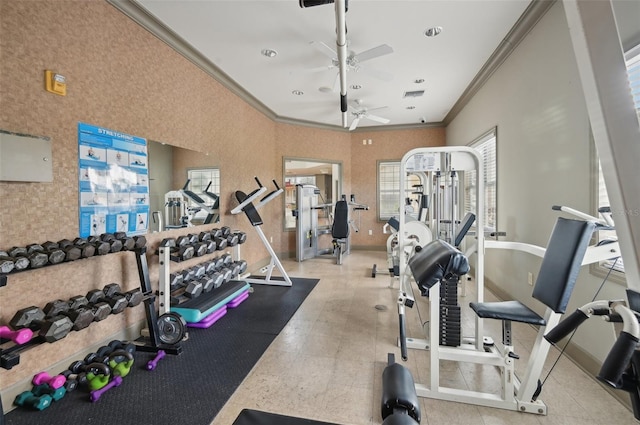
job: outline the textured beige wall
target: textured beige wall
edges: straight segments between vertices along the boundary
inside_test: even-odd
[[[249,240],[242,248],[242,257],[253,263],[263,260],[267,254],[245,217],[231,215],[235,190],[250,191],[255,188],[254,175],[271,189],[273,179],[282,182],[282,156],[300,156],[344,161],[344,193],[356,193],[359,201],[375,205],[375,158],[400,158],[403,152],[415,146],[444,143],[444,130],[375,132],[368,136],[275,123],[254,109],[184,58],[105,2],[97,0],[79,2],[54,0],[32,1],[0,0],[0,128],[9,131],[50,137],[52,141],[54,178],[52,183],[0,183],[0,250],[36,242],[76,237],[78,233],[78,165],[77,122],[85,122],[200,152],[184,153],[174,157],[176,185],[182,186],[185,167],[218,165],[221,169],[221,224],[248,232]],[[120,253],[9,275],[8,286],[0,288],[0,324],[6,324],[18,309],[31,305],[41,306],[57,298],[65,299],[117,281],[126,291],[139,285],[134,254]],[[73,332],[57,343],[41,345],[22,353],[20,365],[9,371],[0,368],[0,390],[27,379],[40,370],[70,357],[85,347],[96,344],[144,318],[143,307],[137,307],[78,332]],[[283,203],[275,201],[261,211],[265,232],[273,241],[276,251],[295,251],[293,233],[282,233]],[[202,230],[195,228],[148,235],[151,282],[157,282],[158,258],[152,254],[162,238]],[[44,91],[44,69],[64,74],[67,82],[67,97],[61,97]],[[354,239],[356,245],[381,244],[385,239],[378,236],[367,240]],[[375,143],[366,151],[356,142],[363,137],[372,138]],[[189,267],[201,260],[195,259],[179,267]],[[380,224],[370,226],[378,232]],[[373,220],[373,211],[365,215]]]

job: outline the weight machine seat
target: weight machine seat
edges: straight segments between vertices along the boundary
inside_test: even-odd
[[[334,213],[334,218],[331,232],[333,239],[344,239],[349,236],[348,215],[348,205],[346,201],[342,200],[336,202]]]
[[[250,202],[242,208],[251,224],[255,227],[263,224],[261,217],[254,206],[252,202]],[[235,194],[236,198],[240,204],[250,197],[252,194],[248,195],[241,191],[236,191]]]
[[[190,190],[183,189],[184,194],[185,194],[190,198],[197,202],[197,203],[204,204],[206,203],[201,197],[192,191]]]
[[[564,314],[581,266],[582,261],[595,227],[595,223],[587,221],[569,219],[558,217],[545,252],[532,295],[538,300],[558,314]],[[504,302],[470,303],[470,307],[474,310],[479,317],[521,322],[544,326],[546,324],[543,318],[518,301],[502,301]]]
[[[443,240],[437,239],[427,243],[419,252],[416,248],[416,253],[409,259],[408,264],[416,282],[422,293],[426,293],[431,287],[442,280],[448,280],[468,273],[470,269],[468,259],[458,250]]]

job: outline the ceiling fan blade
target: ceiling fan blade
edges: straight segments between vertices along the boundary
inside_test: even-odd
[[[359,123],[360,118],[359,116],[355,118],[354,119],[352,122],[350,128],[349,126],[349,131],[351,131],[357,128],[358,123]]]
[[[358,62],[362,62],[381,56],[393,53],[393,49],[389,46],[385,44],[383,44],[365,51],[358,54],[354,57]]]
[[[391,121],[388,119],[373,115],[367,113],[367,114],[364,115],[364,117],[370,120],[375,121],[380,123],[385,124],[389,123]]]
[[[311,41],[310,44],[314,47],[321,53],[333,60],[338,58],[337,57],[337,52],[323,42],[321,42]]]
[[[332,87],[332,91],[337,94],[340,90],[339,77],[339,72],[337,72],[335,77],[334,80]]]
[[[331,65],[325,65],[325,66],[310,68],[304,69],[299,71],[295,71],[295,72],[306,73],[312,73],[321,72],[333,69],[335,69],[335,66]]]

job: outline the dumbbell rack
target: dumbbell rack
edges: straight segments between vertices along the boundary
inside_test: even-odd
[[[179,343],[171,345],[162,343],[158,323],[159,316],[156,311],[155,302],[156,297],[153,293],[150,281],[148,265],[146,257],[146,246],[136,251],[136,257],[141,287],[144,297],[145,311],[146,315],[148,336],[142,336],[136,340],[137,344],[135,349],[145,352],[157,352],[162,350],[169,354],[179,355],[182,351],[182,347]],[[169,295],[160,287],[159,293],[160,299],[160,308],[167,305]],[[162,316],[165,310],[161,310]]]

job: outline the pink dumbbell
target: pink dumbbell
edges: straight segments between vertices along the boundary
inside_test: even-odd
[[[40,372],[33,377],[32,382],[35,385],[48,384],[52,389],[56,389],[60,388],[64,385],[66,381],[66,377],[62,375],[51,376],[46,372]]]
[[[0,326],[0,337],[10,339],[17,344],[21,345],[31,340],[33,333],[30,328],[26,328],[15,331],[12,331],[9,327],[5,326]]]

